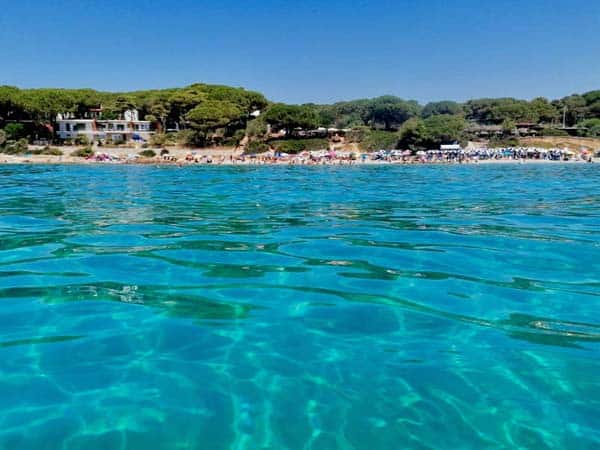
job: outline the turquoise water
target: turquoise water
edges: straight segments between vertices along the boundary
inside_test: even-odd
[[[524,448],[589,449],[600,446],[600,172],[594,166],[559,164],[451,167],[244,167],[0,166],[0,449],[275,449]]]

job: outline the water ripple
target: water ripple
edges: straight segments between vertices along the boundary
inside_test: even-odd
[[[600,445],[600,435],[595,418],[600,407],[600,321],[600,196],[596,195],[600,174],[594,166],[553,165],[487,167],[198,167],[181,169],[173,167],[0,166],[0,448],[94,449],[99,448],[300,448],[304,449],[471,448],[495,447],[592,448]]]

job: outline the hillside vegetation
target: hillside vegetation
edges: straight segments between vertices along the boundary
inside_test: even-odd
[[[297,140],[328,137],[324,135],[306,135],[306,130],[334,128],[346,135],[345,141],[357,143],[361,149],[394,148],[422,149],[436,147],[443,143],[457,142],[464,143],[473,137],[472,126],[495,126],[494,139],[500,144],[516,134],[517,127],[535,125],[543,136],[565,137],[569,133],[588,138],[600,137],[600,90],[553,100],[538,97],[530,101],[508,98],[475,99],[462,103],[443,101],[421,105],[417,101],[388,96],[322,105],[313,104],[291,105],[270,102],[260,93],[239,88],[198,83],[182,88],[110,93],[86,89],[23,89],[7,86],[0,86],[0,146],[16,146],[19,141],[40,138],[55,140],[52,126],[57,114],[69,112],[80,118],[93,110],[103,119],[120,118],[126,109],[138,109],[141,118],[151,121],[155,130],[154,145],[178,144],[198,147],[219,145],[238,146],[242,143],[255,149],[276,148],[293,150],[312,147],[315,142],[304,145]],[[289,143],[273,143],[277,139],[294,141]]]

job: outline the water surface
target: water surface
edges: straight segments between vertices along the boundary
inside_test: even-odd
[[[228,449],[557,448],[589,449],[600,446],[600,174],[596,166],[554,164],[451,167],[266,167],[0,166],[0,449]]]

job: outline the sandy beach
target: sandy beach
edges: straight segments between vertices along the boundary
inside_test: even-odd
[[[397,165],[488,165],[531,164],[536,165],[551,164],[589,164],[589,161],[578,160],[558,161],[530,159],[522,159],[518,160],[508,159],[450,162],[415,161],[349,160],[340,159],[320,162],[312,162],[290,159],[284,159],[273,161],[264,161],[247,157],[242,160],[217,159],[210,162],[205,160],[196,162],[183,159],[171,160],[164,160],[160,158],[139,158],[134,160],[112,161],[99,161],[92,159],[68,156],[34,155],[26,156],[0,155],[0,164],[8,165],[15,164],[62,164],[67,165],[71,164],[98,165],[114,164],[143,165],[173,165],[186,166],[209,165],[226,165],[230,166],[249,165],[275,165],[280,166],[303,165],[326,166],[374,166]],[[600,158],[593,158],[591,163],[600,163]]]
[[[388,165],[467,164],[471,165],[482,164],[585,164],[590,162],[576,156],[566,161],[557,161],[545,159],[467,159],[460,162],[456,161],[428,161],[415,156],[403,159],[387,160],[375,159],[371,156],[365,159],[359,157],[355,159],[348,158],[348,153],[339,152],[339,157],[331,158],[322,158],[316,161],[305,155],[289,155],[285,157],[275,158],[272,153],[253,155],[244,155],[242,149],[224,148],[193,149],[183,148],[168,148],[168,154],[159,157],[161,149],[153,149],[158,156],[149,158],[138,156],[140,149],[124,148],[112,148],[104,147],[96,149],[96,157],[88,158],[70,156],[77,149],[72,147],[61,147],[62,155],[49,155],[27,154],[18,155],[0,154],[0,164],[84,164],[88,165],[123,164],[153,165],[303,165],[353,166],[358,165]],[[600,158],[593,158],[591,162],[600,162]],[[111,157],[102,159],[101,155],[108,155]]]

